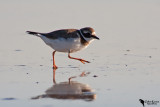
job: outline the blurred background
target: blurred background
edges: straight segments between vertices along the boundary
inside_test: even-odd
[[[106,106],[120,106],[127,107],[132,105],[134,106],[143,106],[138,102],[139,98],[151,100],[160,100],[158,93],[160,88],[159,72],[160,60],[159,53],[160,55],[160,1],[158,0],[47,0],[43,1],[37,0],[16,0],[12,1],[8,0],[1,0],[0,3],[0,83],[1,87],[0,92],[0,106],[21,106],[25,107],[32,106],[43,106],[47,107],[58,106],[77,106],[77,102],[81,106]],[[76,61],[68,60],[67,55],[63,53],[56,53],[56,63],[61,68],[57,70],[56,78],[60,82],[67,81],[70,76],[79,75],[83,71],[92,73],[88,77],[77,79],[76,80],[82,83],[89,84],[96,92],[97,97],[95,101],[87,102],[76,100],[54,100],[49,99],[32,101],[30,98],[37,95],[43,94],[47,88],[49,88],[52,84],[52,49],[44,44],[41,39],[25,33],[28,30],[40,32],[49,32],[60,29],[69,28],[79,29],[83,27],[87,27],[89,26],[94,28],[98,37],[100,38],[100,41],[94,41],[86,50],[72,54],[74,55],[72,56],[81,57],[92,62],[91,64],[83,65]],[[2,98],[10,98],[10,96],[18,100],[5,102]],[[94,79],[93,75],[97,75],[98,77]]]

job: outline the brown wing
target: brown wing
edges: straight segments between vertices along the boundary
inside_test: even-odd
[[[56,39],[61,37],[62,38],[63,38],[67,39],[68,37],[73,38],[77,38],[78,37],[77,33],[77,29],[61,29],[63,30],[59,30],[48,33],[44,33],[43,35],[48,38],[52,39]]]

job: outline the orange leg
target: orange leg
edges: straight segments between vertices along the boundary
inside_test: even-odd
[[[54,56],[56,51],[55,51],[52,53],[53,57],[53,69],[57,69],[58,68],[55,64],[55,61]]]
[[[70,54],[71,53],[68,53],[68,57],[71,59],[79,60],[80,61],[81,61],[84,65],[86,61],[86,63],[90,63],[90,62],[83,59],[71,57]]]

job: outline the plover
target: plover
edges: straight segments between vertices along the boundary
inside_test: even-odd
[[[68,53],[68,57],[71,59],[73,59],[81,61],[83,64],[88,63],[90,62],[83,59],[77,58],[75,58],[70,56],[70,53],[76,52],[86,48],[94,39],[99,39],[96,35],[94,29],[90,27],[84,27],[86,28],[76,29],[65,29],[57,30],[52,32],[46,33],[42,33],[30,31],[27,31],[28,34],[34,35],[39,37],[49,46],[54,49],[53,54],[52,52],[53,58],[53,68],[56,69],[58,68],[55,63],[55,61],[54,56],[56,51],[61,52],[63,52]]]

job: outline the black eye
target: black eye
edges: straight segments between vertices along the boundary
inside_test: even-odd
[[[90,33],[84,33],[84,35],[86,38],[90,38],[91,37]]]

